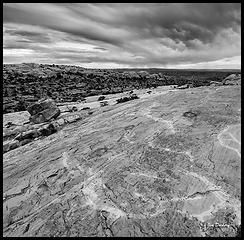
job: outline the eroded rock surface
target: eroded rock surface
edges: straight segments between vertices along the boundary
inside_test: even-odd
[[[111,107],[106,111],[99,111],[85,119],[68,125],[61,130],[41,140],[35,141],[3,154],[3,236],[151,236],[165,237],[172,236],[234,236],[238,233],[241,222],[241,193],[240,122],[241,92],[238,86],[224,86],[219,88],[207,87],[183,90],[136,100]]]
[[[13,126],[7,127],[5,126],[3,129],[3,153],[5,153],[33,141],[50,135],[60,130],[66,125],[80,120],[86,118],[86,116],[91,115],[88,113],[94,113],[92,112],[83,113],[85,112],[79,112],[77,113],[70,113],[62,115],[62,116],[55,120],[53,120],[48,123],[47,122],[38,124],[29,123],[24,125],[17,125],[13,124]]]

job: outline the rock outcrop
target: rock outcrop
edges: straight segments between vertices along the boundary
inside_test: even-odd
[[[3,153],[5,153],[12,150],[29,143],[36,139],[38,139],[41,137],[45,137],[57,132],[58,131],[66,125],[72,123],[73,123],[82,119],[89,116],[91,112],[87,112],[86,115],[83,111],[79,113],[75,113],[67,114],[62,116],[57,119],[51,121],[38,124],[17,125],[13,124],[9,127],[9,123],[5,124],[4,130],[3,133]]]
[[[225,85],[241,85],[241,74],[232,74],[230,75],[223,80],[225,81],[223,81]]]
[[[211,86],[222,86],[224,84],[222,82],[212,81],[210,83]]]
[[[54,101],[55,100],[49,99],[44,99],[46,100],[41,100],[38,102],[32,105],[27,108],[27,111],[31,114],[30,121],[37,124],[37,123],[41,123],[49,121],[49,120],[57,118],[60,114],[61,112]]]

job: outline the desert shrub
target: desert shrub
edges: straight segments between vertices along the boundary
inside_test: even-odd
[[[131,100],[138,99],[140,98],[135,94],[132,94],[132,95],[128,97],[124,97],[116,100],[118,105],[118,103],[121,103],[126,102]]]
[[[52,123],[50,124],[46,127],[41,129],[40,131],[41,135],[46,136],[48,136],[56,132],[57,132],[57,130]]]
[[[102,101],[104,102],[100,102],[100,106],[103,107],[108,105],[108,101]]]
[[[103,101],[105,98],[105,96],[100,96],[98,99],[98,101]]]
[[[152,91],[147,91],[148,94],[151,94]]]
[[[133,94],[130,96],[130,100],[136,99],[140,99],[139,98],[136,94]]]
[[[116,100],[118,102],[116,103],[121,103],[125,102],[130,101],[130,98],[128,97],[124,97]]]

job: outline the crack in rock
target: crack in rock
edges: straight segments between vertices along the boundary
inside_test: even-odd
[[[227,131],[231,131],[231,128],[236,126],[229,126],[226,128],[221,132],[219,134],[217,137],[217,138],[222,146],[226,147],[227,148],[236,152],[241,159],[241,150],[240,145],[241,147],[241,142],[234,137],[232,133]],[[237,148],[232,147],[227,144],[225,144],[229,141],[227,140],[233,140],[231,141],[236,142],[239,147],[239,149]],[[228,133],[231,138],[232,139],[227,139],[223,137],[223,136]],[[238,126],[240,125],[235,125]]]

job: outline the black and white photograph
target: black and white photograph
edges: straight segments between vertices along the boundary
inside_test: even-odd
[[[2,82],[3,136],[3,237],[241,237],[241,3],[57,3],[3,3],[3,78]]]

